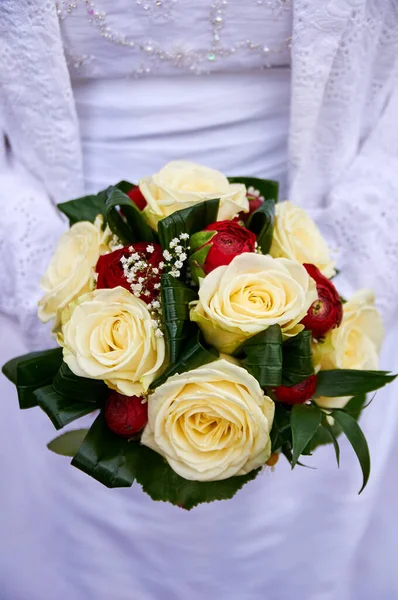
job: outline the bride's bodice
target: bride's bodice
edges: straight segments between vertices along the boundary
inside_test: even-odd
[[[290,63],[289,49],[292,23],[292,0],[248,0],[241,2],[233,0],[139,0],[63,0],[57,4],[68,62],[74,79],[82,77],[134,77],[153,74],[168,75],[179,73],[213,73],[257,70],[273,66],[284,66]]]
[[[82,142],[86,187],[91,193],[121,178],[135,180],[157,170],[167,161],[181,157],[210,165],[232,175],[243,174],[267,177],[285,181],[286,175],[290,93],[290,42],[292,13],[290,0],[248,0],[244,3],[231,0],[208,0],[201,2],[189,0],[76,0],[58,3],[58,13],[79,119]]]

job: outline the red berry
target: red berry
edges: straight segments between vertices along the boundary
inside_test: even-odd
[[[114,392],[106,399],[105,412],[105,419],[108,426],[112,431],[118,435],[125,437],[130,437],[143,429],[147,422],[148,418],[148,402],[142,403],[143,398],[135,396],[127,396]]]
[[[315,374],[300,383],[290,387],[282,386],[275,388],[274,392],[277,399],[280,402],[292,405],[303,403],[313,397],[314,393],[315,395],[317,378]]]

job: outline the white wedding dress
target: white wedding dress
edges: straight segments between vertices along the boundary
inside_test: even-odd
[[[391,600],[398,595],[398,586],[388,552],[377,552],[382,546],[377,530],[381,525],[372,519],[372,507],[379,498],[397,416],[389,393],[382,393],[364,415],[363,422],[373,453],[374,473],[368,489],[359,499],[356,494],[360,486],[359,468],[351,450],[343,443],[342,468],[337,470],[331,448],[320,448],[311,462],[319,470],[297,468],[292,472],[284,460],[248,485],[231,501],[202,505],[190,512],[152,501],[135,485],[132,489],[109,490],[70,466],[68,460],[49,453],[44,444],[57,435],[48,419],[37,409],[20,414],[12,387],[2,377],[1,394],[14,400],[7,403],[1,418],[2,486],[0,509],[1,552],[0,557],[0,596],[2,600],[239,600]],[[86,191],[91,193],[121,179],[135,180],[158,170],[167,161],[180,157],[218,168],[229,175],[249,175],[280,180],[283,195],[287,190],[288,132],[289,127],[291,6],[289,0],[204,1],[195,3],[188,0],[80,0],[59,2],[58,10],[81,133]],[[16,325],[1,317],[2,338],[10,340],[2,360],[27,351],[24,339],[16,337]],[[381,366],[393,369],[395,360],[392,339],[385,348]],[[385,523],[393,509],[384,498]],[[363,585],[364,565],[368,574]],[[374,547],[372,553],[360,549]]]

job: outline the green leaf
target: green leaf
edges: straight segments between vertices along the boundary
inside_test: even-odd
[[[327,434],[330,438],[334,447],[336,458],[337,464],[339,468],[340,466],[340,449],[337,438],[334,432],[332,427],[322,425],[321,427]]]
[[[54,439],[47,444],[47,448],[53,452],[60,455],[73,457],[77,452],[85,437],[88,432],[88,429],[79,429],[64,433]]]
[[[253,480],[259,472],[259,468],[245,475],[233,477],[221,481],[201,482],[186,480],[173,471],[166,461],[158,454],[148,448],[141,446],[140,460],[137,462],[136,479],[142,486],[144,491],[154,500],[168,501],[175,505],[182,507],[188,510],[201,503],[206,503],[216,500],[223,500],[232,498],[247,482]]]
[[[312,335],[311,331],[303,330],[301,333],[283,343],[282,348],[283,361],[282,382],[283,386],[293,386],[305,380],[315,373],[312,361]]]
[[[58,394],[63,395],[72,400],[82,400],[85,402],[94,402],[99,404],[106,398],[109,393],[109,389],[103,381],[76,376],[69,368],[65,362],[63,362],[53,381],[53,388]]]
[[[265,200],[250,216],[247,222],[247,228],[257,236],[257,241],[262,253],[265,254],[269,253],[272,242],[274,225],[275,205],[274,200]]]
[[[247,371],[257,379],[261,387],[275,387],[281,385],[282,365],[282,335],[279,325],[272,325],[267,329],[250,338],[242,344],[234,354],[236,357],[246,356],[240,359]]]
[[[192,252],[194,252],[206,244],[211,241],[211,239],[218,233],[215,231],[206,231],[202,230],[197,232],[190,237],[189,244]]]
[[[136,187],[136,184],[134,184],[128,181],[124,180],[123,180],[118,183],[114,186],[124,193],[127,194],[132,188]]]
[[[42,409],[49,417],[56,429],[60,429],[71,422],[79,418],[96,410],[102,406],[99,402],[87,401],[83,399],[73,399],[57,393],[51,385],[39,388],[34,392],[37,402]]]
[[[170,377],[175,374],[180,374],[209,363],[217,359],[219,355],[215,349],[206,345],[199,329],[196,334],[186,342],[181,352],[181,355],[179,359],[176,363],[169,366],[164,373],[151,384],[150,389],[154,389],[162,384]]]
[[[367,397],[366,394],[361,394],[355,396],[351,398],[345,406],[344,411],[348,413],[352,416],[357,420],[358,420],[360,416],[362,411],[365,406]]]
[[[291,409],[277,402],[276,401],[275,408],[274,419],[270,436],[271,436],[272,452],[274,452],[282,448],[287,443],[292,443],[292,436],[290,422],[290,415]]]
[[[345,396],[352,396],[369,392],[380,388],[394,380],[397,376],[383,371],[369,371],[340,369],[330,370],[320,371],[317,375],[317,383],[316,396],[334,397]]]
[[[189,269],[193,280],[197,285],[199,282],[199,278],[205,278],[205,273],[202,267],[203,266],[210,251],[211,247],[210,244],[199,249],[195,252],[189,256]]]
[[[62,203],[58,204],[57,208],[68,217],[70,225],[71,226],[76,223],[82,221],[88,221],[93,223],[98,215],[101,214],[105,217],[106,212],[105,203],[105,190],[104,190],[95,195],[89,195]]]
[[[201,231],[208,225],[216,221],[218,212],[219,203],[219,199],[212,199],[175,212],[158,222],[158,231],[160,243],[163,249],[169,249],[169,243],[174,238],[178,238],[181,233],[188,233],[190,236],[197,232]]]
[[[71,464],[110,488],[119,487],[130,487],[134,480],[141,447],[137,442],[130,442],[110,431],[106,424],[104,416],[100,414],[93,424],[72,461]],[[147,468],[143,464],[142,468]]]
[[[292,430],[293,448],[293,452],[292,469],[297,463],[299,457],[307,446],[316,433],[321,422],[322,414],[320,408],[315,405],[297,404],[292,408],[290,416],[290,421]]]
[[[340,426],[335,422],[334,424],[320,427],[308,446],[312,453],[317,447],[324,445],[329,445],[332,441],[328,429],[336,439],[341,435],[342,431]],[[355,396],[344,406],[344,411],[347,412],[357,420],[358,420],[366,402],[366,394]]]
[[[168,352],[168,357],[171,364],[175,364],[179,358],[183,347],[195,330],[195,325],[189,320],[189,303],[197,298],[195,291],[179,280],[168,274],[162,274],[161,279],[161,291],[163,318],[163,322],[165,327],[166,341]]]
[[[105,194],[106,218],[109,226],[113,233],[119,237],[124,244],[132,244],[138,242],[154,242],[157,238],[156,234],[148,224],[144,215],[125,193],[116,187],[112,186],[107,189]]]
[[[35,390],[51,383],[62,362],[62,348],[48,350],[39,352],[35,352],[14,358],[3,366],[2,370],[4,374],[17,388],[20,409],[26,409],[37,405],[37,400],[34,394]]]
[[[368,445],[365,437],[357,421],[350,415],[341,410],[337,410],[332,412],[333,417],[340,426],[351,444],[358,458],[362,470],[363,478],[363,484],[359,492],[359,494],[363,491],[368,481],[370,473],[370,457]]]
[[[278,195],[279,185],[277,181],[269,180],[262,179],[253,177],[228,177],[229,183],[243,183],[247,188],[252,187],[260,192],[260,195],[264,197],[264,200],[272,200],[277,203],[278,199]]]

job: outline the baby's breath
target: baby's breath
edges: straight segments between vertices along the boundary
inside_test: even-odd
[[[113,233],[108,243],[109,247],[109,248],[112,252],[119,249],[123,248],[123,245],[120,239],[114,234]]]
[[[159,263],[159,267],[153,267],[148,261],[144,253],[135,252],[133,245],[129,249],[131,253],[129,256],[122,256],[120,260],[123,268],[123,273],[125,278],[130,285],[130,289],[135,296],[141,299],[152,297],[151,301],[146,303],[151,317],[151,324],[155,332],[155,337],[163,337],[162,327],[160,293],[160,282],[155,282],[164,266],[164,262]],[[155,250],[154,246],[150,244],[146,247],[146,251],[151,255]]]
[[[264,197],[260,195],[260,191],[251,186],[247,189],[248,195],[253,196],[257,198],[262,201],[264,201]]]
[[[181,271],[184,267],[184,263],[188,257],[188,251],[190,248],[187,244],[187,240],[189,240],[189,234],[185,233],[181,233],[177,239],[177,237],[172,239],[169,244],[169,249],[163,250],[163,256],[166,261],[164,265],[170,275],[175,278],[179,278],[181,275]]]

